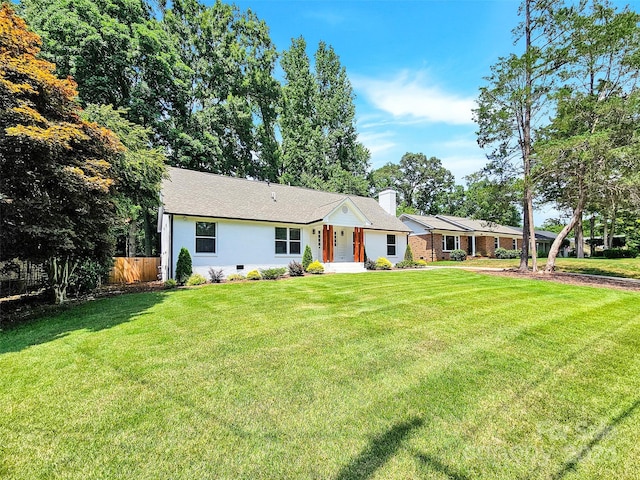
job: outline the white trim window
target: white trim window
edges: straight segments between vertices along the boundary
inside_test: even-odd
[[[458,249],[460,249],[460,236],[443,235],[442,240],[442,248],[443,252],[446,252]]]
[[[195,227],[195,253],[216,253],[216,223],[212,222],[196,222]]]
[[[301,229],[299,228],[275,227],[275,255],[299,255],[301,252]]]
[[[396,235],[394,234],[387,234],[387,256],[396,256]]]
[[[494,249],[498,249],[500,245],[499,241],[499,237],[494,237]]]

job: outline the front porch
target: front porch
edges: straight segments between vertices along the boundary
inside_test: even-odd
[[[328,263],[324,264],[325,269],[325,273],[362,273],[367,271],[364,266],[364,262],[335,262],[333,263]]]

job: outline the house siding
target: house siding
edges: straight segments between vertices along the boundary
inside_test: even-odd
[[[223,270],[225,276],[234,273],[245,274],[251,270],[278,267],[287,267],[291,261],[301,262],[306,244],[310,246],[314,259],[322,261],[322,248],[318,244],[318,233],[322,228],[322,224],[308,226],[304,225],[257,222],[176,215],[173,218],[173,240],[170,256],[168,242],[163,243],[162,267],[163,279],[169,278],[174,273],[179,252],[182,247],[186,247],[192,257],[193,273],[199,273],[207,277],[210,268]],[[365,231],[365,250],[370,258],[386,257],[394,264],[403,258],[406,247],[406,234],[401,232],[381,231]],[[275,227],[301,228],[301,254],[275,255]],[[216,223],[216,253],[195,253],[195,223],[201,221]],[[339,237],[338,241],[348,242],[344,258],[334,260],[353,262],[352,238],[353,228],[337,226],[334,230]],[[387,256],[387,234],[396,234],[396,256]],[[170,215],[163,215],[163,238],[169,238],[168,231]],[[237,265],[243,265],[244,269],[238,270]],[[170,259],[172,263],[171,270],[168,266]]]

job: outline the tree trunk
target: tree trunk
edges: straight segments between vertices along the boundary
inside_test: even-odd
[[[137,222],[135,218],[131,218],[128,228],[127,245],[127,257],[136,257],[137,232],[138,230],[137,226]]]
[[[584,258],[584,236],[583,232],[582,211],[579,216],[576,220],[575,227],[576,258]]]
[[[613,248],[614,239],[615,233],[615,226],[617,218],[617,206],[614,205],[612,218],[611,221],[611,225],[609,237],[609,248]]]
[[[529,220],[528,203],[526,199],[526,193],[525,198],[523,205],[523,240],[521,253],[520,258],[519,272],[528,272],[528,261],[529,239],[529,231],[530,233]]]
[[[68,287],[70,278],[78,265],[78,261],[72,261],[67,257],[61,258],[53,257],[49,259],[47,266],[47,272],[50,285],[53,291],[55,304],[63,304],[66,300]]]
[[[143,213],[144,223],[144,250],[145,256],[150,257],[152,254],[152,240],[153,236],[152,225],[152,220],[151,215],[148,208],[145,208]]]
[[[563,241],[564,241],[568,234],[575,226],[578,220],[582,218],[585,200],[585,194],[581,193],[578,200],[578,203],[569,222],[557,236],[552,244],[548,255],[545,269],[545,273],[552,273],[555,269],[555,264],[557,256]]]
[[[594,237],[595,221],[595,217],[593,214],[590,219],[590,257],[594,258],[595,252]]]
[[[538,270],[537,265],[537,253],[535,231],[535,226],[533,216],[533,210],[532,193],[530,189],[528,193],[529,197],[528,201],[529,209],[528,213],[529,215],[529,229],[530,249],[530,253],[532,261],[532,272],[536,274]]]
[[[608,220],[608,216],[605,214],[603,218],[603,248],[608,248],[609,241]]]

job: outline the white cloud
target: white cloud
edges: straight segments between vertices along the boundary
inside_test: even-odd
[[[358,136],[358,140],[369,150],[372,155],[378,154],[393,149],[397,144],[389,138],[394,135],[390,132],[384,132],[382,133],[360,133]]]
[[[352,80],[355,88],[362,93],[364,97],[377,108],[391,114],[397,118],[408,118],[421,121],[459,125],[472,124],[472,110],[475,106],[475,99],[463,97],[456,94],[445,91],[435,84],[430,84],[423,73],[419,72],[413,73],[404,70],[392,78],[384,80],[354,76]]]

